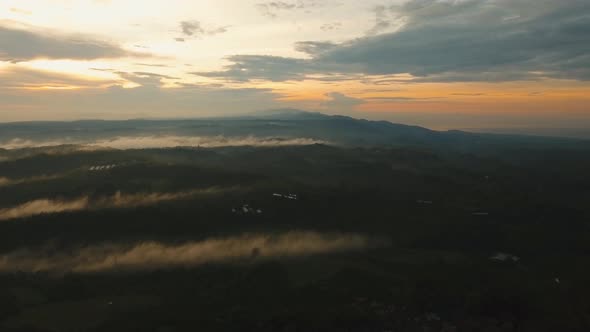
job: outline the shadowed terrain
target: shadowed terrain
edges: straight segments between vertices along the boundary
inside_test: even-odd
[[[0,305],[1,331],[380,331],[587,331],[590,327],[590,267],[587,258],[590,251],[590,173],[588,141],[428,131],[420,128],[287,111],[251,118],[169,121],[30,123],[0,125]]]

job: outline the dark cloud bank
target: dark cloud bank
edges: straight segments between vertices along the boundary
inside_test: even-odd
[[[128,51],[111,42],[99,39],[93,36],[89,36],[80,34],[62,34],[29,27],[18,27],[0,23],[0,61],[21,62],[36,59],[59,59],[90,60],[108,58],[137,57],[148,57],[148,54]]]
[[[410,73],[419,81],[451,82],[456,81],[499,81],[532,80],[544,78],[560,78],[582,80],[590,80],[590,0],[553,1],[545,0],[474,0],[456,1],[414,0],[402,5],[384,6],[377,9],[380,13],[372,34],[340,44],[313,41],[297,43],[296,47],[298,51],[306,53],[310,58],[304,59],[259,55],[236,55],[228,57],[230,64],[220,71],[194,74],[236,81],[246,81],[258,79],[276,81],[301,80],[312,74],[343,74],[388,75]],[[406,22],[397,32],[378,34],[380,30],[400,22]]]

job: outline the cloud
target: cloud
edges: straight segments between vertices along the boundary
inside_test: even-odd
[[[12,89],[51,88],[69,88],[73,87],[82,88],[87,88],[99,86],[108,86],[122,83],[122,80],[110,79],[94,79],[68,74],[50,71],[40,70],[14,66],[11,66],[0,69],[0,89]]]
[[[339,77],[333,74],[351,72],[352,66],[346,66],[336,63],[320,63],[313,59],[301,59],[275,56],[257,55],[235,55],[225,58],[232,63],[225,66],[222,71],[202,72],[192,72],[191,74],[205,77],[223,79],[236,82],[248,82],[254,80],[266,80],[275,82],[290,81],[299,81],[307,79],[309,76],[319,74],[336,77]],[[296,44],[297,50],[320,57],[323,52],[329,53],[329,49],[336,46],[328,42],[302,42]]]
[[[337,44],[327,41],[307,41],[305,42],[297,42],[295,45],[295,50],[313,56],[318,56],[331,50],[332,50],[338,46]]]
[[[443,98],[435,97],[426,97],[422,98],[408,97],[399,96],[395,97],[370,97],[365,99],[371,101],[391,102],[395,102],[399,103],[404,102],[422,102],[436,100],[442,99]]]
[[[73,139],[36,141],[16,138],[5,142],[0,142],[0,148],[10,150],[28,148],[51,147],[63,145],[78,145],[80,149],[84,150],[101,149],[107,148],[124,150],[133,149],[167,148],[182,147],[200,147],[207,148],[248,146],[265,147],[287,146],[310,145],[326,142],[309,138],[254,137],[255,136],[239,137],[209,136],[135,136],[133,137],[116,137],[105,139],[95,139],[91,141],[82,141]]]
[[[134,63],[134,65],[140,66],[151,67],[165,68],[169,68],[172,66],[164,64],[146,63]]]
[[[168,80],[172,87],[163,87],[162,77],[139,75],[129,72],[113,72],[122,77],[114,82],[107,80],[92,81],[87,79],[79,78],[71,82],[62,82],[59,87],[67,87],[68,83],[75,87],[83,87],[83,89],[44,89],[32,91],[7,87],[24,87],[28,86],[45,87],[44,79],[24,80],[17,75],[0,75],[0,84],[4,84],[0,89],[0,121],[38,121],[43,120],[110,119],[192,117],[234,115],[281,107],[281,103],[277,100],[279,96],[270,89],[262,88],[233,88],[212,84],[180,83]],[[56,80],[71,80],[71,76],[52,73]],[[140,86],[132,88],[124,88],[126,81],[133,82]],[[39,71],[31,75],[44,75],[48,73]]]
[[[13,7],[11,7],[10,10],[11,12],[24,15],[32,15],[32,11],[24,9]]]
[[[389,27],[391,23],[389,21],[387,15],[388,17],[388,12],[386,6],[381,5],[374,8],[375,18],[375,25],[368,34],[374,34],[380,31]]]
[[[126,77],[126,78],[130,78],[130,80],[136,79],[137,77],[148,78],[167,79],[179,79],[179,78],[161,74],[149,72],[133,72],[133,76]],[[117,72],[126,75],[128,74],[124,72],[123,72]]]
[[[233,81],[240,81],[244,82],[257,79],[275,81],[300,80],[304,79],[306,68],[306,61],[298,59],[274,56],[242,55],[237,55],[226,58],[232,63],[225,67],[223,71],[213,72],[193,72],[192,74],[200,76],[218,78],[226,78]]]
[[[534,7],[539,6],[545,10],[531,10],[532,13],[517,20],[506,21],[504,18],[515,12],[519,7],[505,1],[470,0],[457,2],[446,2],[430,0],[413,0],[400,7],[391,8],[399,11],[410,22],[397,32],[359,39],[341,47],[323,56],[321,61],[363,65],[367,74],[399,74],[408,73],[428,81],[494,81],[532,79],[543,77],[583,79],[588,74],[590,38],[587,33],[590,28],[590,10],[581,6],[581,1],[562,2],[556,5],[544,6],[544,2],[521,0],[513,2],[522,5],[527,3]]]
[[[168,201],[187,199],[199,195],[204,195],[213,194],[227,190],[218,188],[210,188],[208,189],[198,190],[176,193],[151,193],[125,194],[118,192],[112,196],[99,198],[97,199],[86,196],[73,199],[62,200],[56,199],[39,199],[28,202],[12,207],[0,209],[0,221],[28,218],[37,215],[89,210],[113,208],[128,208],[152,205]]]
[[[156,242],[147,242],[134,245],[118,245],[114,244],[86,247],[73,252],[55,253],[55,250],[38,250],[22,249],[0,256],[0,272],[27,272],[78,273],[82,274],[108,272],[154,270],[178,267],[194,267],[210,263],[225,263],[249,261],[256,259],[271,259],[368,250],[372,248],[388,246],[389,241],[358,234],[303,232],[288,232],[279,234],[247,234],[222,238],[212,238],[201,241],[176,245],[172,245]]]
[[[364,100],[350,97],[338,92],[332,92],[327,94],[326,93],[326,97],[330,98],[330,100],[323,103],[321,106],[329,110],[340,112],[352,111],[358,106],[366,102]]]
[[[312,59],[282,58],[259,55],[255,56],[237,55],[227,58],[231,63],[221,71],[198,74],[205,76],[240,81],[263,79],[274,81],[302,80],[313,75],[336,75],[341,74],[386,75],[411,74],[415,80],[424,82],[487,81],[496,82],[522,80],[537,80],[546,78],[590,80],[590,7],[587,0],[558,1],[540,0],[464,0],[460,1],[412,0],[401,5],[383,6],[376,9],[377,23],[368,36],[347,41],[336,45],[317,42],[302,42],[295,45],[297,49],[311,55]],[[397,27],[394,32],[379,33],[393,26]]]
[[[307,14],[311,13],[314,7],[316,8],[328,5],[326,1],[312,0],[289,0],[287,1],[270,1],[256,4],[256,8],[259,10],[262,15],[272,18],[276,18],[280,16],[284,13],[293,12],[303,12]]]
[[[201,22],[197,21],[182,21],[180,23],[181,33],[185,36],[176,38],[174,39],[179,42],[184,42],[186,39],[186,37],[194,37],[199,38],[205,36],[213,36],[219,34],[226,33],[229,27],[228,26],[213,28],[206,28],[202,26]]]
[[[342,27],[343,26],[341,22],[335,22],[331,23],[326,23],[320,26],[320,29],[323,31],[329,31],[340,30]]]
[[[389,8],[383,5],[379,5],[373,9],[375,16],[375,24],[366,34],[370,36],[375,35],[381,32],[385,31],[389,29],[396,23],[400,25],[403,21],[399,20],[395,23],[396,20],[394,16],[392,19],[392,14],[389,9]]]
[[[260,3],[256,5],[256,8],[265,16],[273,18],[277,17],[279,12],[305,8],[305,2],[303,1],[294,2],[274,1],[269,1],[271,2]]]
[[[204,29],[201,26],[200,22],[196,21],[188,22],[189,21],[184,21],[180,23],[182,33],[188,36],[191,36],[197,33],[199,34],[204,33]]]
[[[99,39],[93,36],[79,34],[75,35],[71,34],[64,34],[28,26],[22,26],[9,25],[4,22],[0,21],[0,61],[18,62],[39,59],[57,59],[90,60],[112,58],[137,57],[146,57],[151,56],[145,53],[139,53],[126,50],[111,42]]]

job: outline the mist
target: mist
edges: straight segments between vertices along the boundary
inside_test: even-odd
[[[53,180],[59,178],[59,176],[35,176],[35,177],[12,179],[4,177],[0,177],[0,187],[11,186],[35,182]]]
[[[254,137],[256,136],[236,137],[213,136],[121,136],[107,139],[103,138],[92,141],[76,139],[67,139],[44,141],[40,141],[16,138],[2,143],[0,143],[0,148],[11,150],[29,148],[50,147],[66,145],[77,145],[80,150],[104,149],[105,148],[125,150],[157,148],[192,147],[214,148],[223,147],[241,147],[246,146],[265,147],[309,145],[326,142],[309,138]]]
[[[113,195],[96,199],[85,196],[73,199],[52,199],[44,198],[31,201],[12,207],[0,209],[0,221],[5,220],[24,218],[45,214],[50,214],[88,210],[92,210],[112,208],[130,208],[151,205],[163,202],[186,199],[201,195],[214,194],[231,190],[231,188],[218,188],[214,187],[212,188],[173,193],[146,193],[126,194],[118,192]]]
[[[4,186],[8,186],[13,184],[14,183],[13,181],[9,179],[4,177],[0,177],[0,187]]]
[[[389,245],[388,241],[358,234],[326,233],[293,231],[280,234],[247,234],[235,236],[209,239],[177,245],[171,245],[158,242],[147,242],[131,245],[110,244],[86,247],[73,252],[46,254],[53,251],[46,248],[37,250],[22,249],[0,256],[0,272],[40,272],[63,273],[96,273],[114,271],[140,271],[179,267],[195,267],[203,264],[241,262],[262,259],[283,258],[365,250]]]
[[[0,211],[0,220],[6,220],[24,218],[42,214],[51,214],[64,212],[86,210],[89,206],[89,201],[88,197],[77,198],[79,199],[59,201],[61,200],[41,199],[27,202],[18,206],[2,209]]]

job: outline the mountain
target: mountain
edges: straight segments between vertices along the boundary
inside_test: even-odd
[[[304,111],[296,109],[288,108],[284,108],[280,109],[275,109],[259,112],[254,113],[250,115],[250,118],[258,119],[275,120],[314,120],[325,119],[330,118],[330,116],[322,113],[316,112],[312,112]]]
[[[302,138],[312,139],[335,145],[356,146],[398,146],[448,150],[483,154],[492,153],[497,150],[518,149],[590,149],[590,141],[575,139],[472,133],[460,131],[436,131],[420,127],[393,123],[385,121],[372,121],[343,116],[334,116],[291,109],[280,109],[237,117],[206,119],[161,120],[135,120],[115,121],[89,120],[69,122],[29,122],[0,124],[0,148],[6,147],[6,143],[17,139],[21,141],[50,142],[54,141],[69,144],[126,136],[200,136]]]

